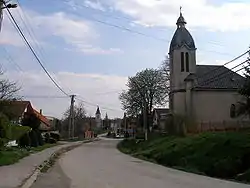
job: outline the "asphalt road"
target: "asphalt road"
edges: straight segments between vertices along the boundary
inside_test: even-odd
[[[65,154],[51,170],[46,174],[41,175],[32,187],[33,188],[114,188],[217,188],[215,187],[224,188],[241,188],[250,187],[249,185],[242,184],[191,174],[157,165],[137,159],[131,157],[127,155],[123,154],[116,150],[117,140],[107,139],[96,142],[87,144],[86,144]]]

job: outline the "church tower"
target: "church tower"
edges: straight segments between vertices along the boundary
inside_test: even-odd
[[[99,106],[97,106],[97,109],[95,114],[95,118],[96,126],[97,128],[101,128],[102,126],[101,112],[100,111]]]
[[[189,32],[186,28],[186,22],[180,9],[180,15],[178,19],[176,24],[177,28],[171,41],[169,50],[170,68],[170,108],[172,112],[177,114],[186,115],[187,109],[187,104],[187,97],[186,92],[187,86],[186,79],[190,77],[190,75],[195,75],[196,69],[196,49],[195,44],[193,38]]]

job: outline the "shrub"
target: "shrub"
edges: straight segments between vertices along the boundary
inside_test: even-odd
[[[39,146],[38,141],[38,139],[37,132],[34,130],[30,131],[29,134],[31,143],[31,147],[35,147]]]
[[[25,133],[19,140],[18,142],[20,147],[30,147],[31,143],[31,142],[30,138],[29,133]]]

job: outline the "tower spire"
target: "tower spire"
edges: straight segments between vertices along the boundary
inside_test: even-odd
[[[186,22],[182,14],[182,6],[180,6],[180,15],[178,19],[176,25],[177,23],[177,27],[185,27]]]

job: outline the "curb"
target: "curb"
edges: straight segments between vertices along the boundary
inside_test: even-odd
[[[68,146],[63,147],[54,152],[53,154],[49,156],[47,160],[46,160],[33,171],[31,175],[26,178],[18,187],[19,188],[30,188],[32,185],[36,180],[39,174],[44,170],[45,173],[49,168],[52,164],[53,165],[56,159],[63,154],[78,147],[83,144],[92,142],[97,141],[99,141],[98,137],[97,139],[88,140],[81,142],[77,144],[73,144]]]

